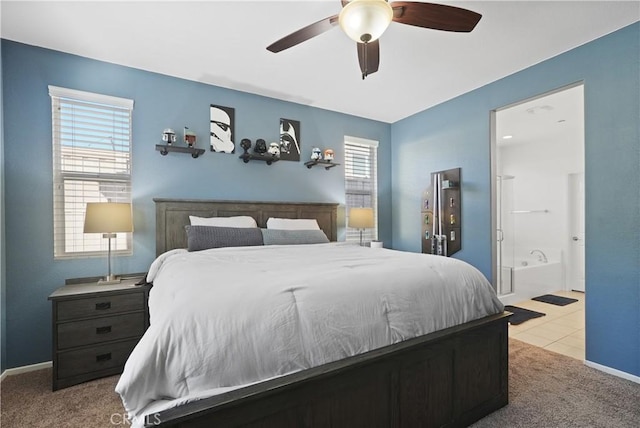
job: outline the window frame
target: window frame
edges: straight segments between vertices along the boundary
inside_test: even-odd
[[[68,208],[78,203],[72,200],[77,197],[83,205],[89,202],[132,202],[131,182],[132,178],[132,122],[133,100],[48,85],[51,100],[52,114],[53,206],[53,220],[54,260],[96,257],[105,257],[108,252],[108,242],[98,233],[99,239],[82,234],[81,250],[71,250],[67,248],[70,241],[67,235],[69,218],[75,217],[75,230],[71,235],[77,235],[79,208]],[[64,122],[63,113],[58,113],[62,104],[90,105],[91,109],[95,108],[101,114],[118,113],[125,118],[126,132],[120,134],[119,141],[125,141],[125,150],[90,148],[76,147],[63,144],[73,140],[63,136],[63,128],[70,129]],[[102,165],[92,168],[86,166],[77,158],[81,158],[84,150],[87,154],[87,158],[93,160],[112,157],[112,161],[115,165],[120,157],[125,159],[126,171],[116,172],[101,171]],[[133,255],[132,233],[118,233],[116,239],[111,241],[113,255]],[[97,186],[114,187],[114,198],[107,198],[100,194],[100,190],[84,190],[82,187],[87,185],[93,187]],[[63,166],[77,163],[82,164],[75,170],[67,169]],[[78,186],[81,190],[70,192],[66,189],[72,186]],[[100,246],[99,250],[87,250],[88,246]],[[96,126],[98,118],[95,122],[87,122],[83,125]],[[86,205],[81,212],[83,225]],[[113,126],[111,139],[115,134],[117,125]],[[99,135],[105,131],[94,131]],[[96,149],[103,152],[96,155]],[[76,128],[72,127],[75,134]]]
[[[374,217],[374,227],[363,230],[363,242],[377,241],[379,236],[378,213],[378,165],[377,167],[379,141],[350,136],[344,136],[344,161],[345,165],[344,169],[345,189],[345,222],[346,226],[345,239],[346,242],[360,242],[360,230],[348,227],[349,213],[351,207],[365,207],[373,209]],[[348,145],[355,146],[360,146],[361,150],[368,148],[370,152],[369,156],[373,158],[368,161],[366,165],[370,176],[369,180],[365,179],[362,180],[363,184],[370,180],[370,186],[368,190],[364,189],[358,192],[350,191],[349,180],[358,180],[358,175],[353,173],[349,175],[349,169],[353,170],[353,160],[349,160],[350,156],[355,156],[358,154],[350,151]],[[348,200],[361,195],[363,201],[359,204],[353,204]],[[366,197],[370,198],[370,203],[365,203]],[[367,177],[365,174],[359,178]]]

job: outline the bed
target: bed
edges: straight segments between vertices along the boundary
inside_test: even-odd
[[[393,330],[380,326],[381,335],[390,337],[388,344],[380,345],[376,335],[359,337],[361,330],[351,325],[361,316],[336,310],[319,330],[317,321],[308,321],[305,329],[286,331],[283,337],[296,337],[305,352],[286,349],[289,344],[270,338],[276,348],[290,353],[285,362],[271,361],[269,354],[249,347],[227,355],[247,356],[257,367],[254,374],[244,369],[238,372],[246,377],[234,385],[219,368],[205,369],[203,364],[184,363],[185,367],[175,366],[174,350],[164,348],[164,341],[177,349],[187,347],[175,338],[195,334],[198,344],[209,337],[198,329],[188,329],[169,338],[160,337],[161,331],[170,331],[191,315],[207,309],[216,314],[226,312],[227,291],[202,288],[191,263],[211,263],[207,257],[213,257],[219,278],[238,273],[232,293],[255,294],[256,301],[278,305],[283,296],[293,296],[293,314],[301,320],[314,320],[306,314],[320,312],[310,297],[311,293],[333,296],[340,291],[333,280],[333,266],[347,259],[347,269],[368,264],[358,275],[360,287],[380,288],[383,296],[394,295],[377,270],[386,259],[420,257],[398,268],[398,274],[409,271],[424,260],[429,260],[429,269],[436,265],[451,265],[454,272],[466,272],[450,278],[446,288],[477,274],[465,271],[462,262],[447,258],[336,244],[250,247],[209,250],[187,253],[185,228],[191,215],[206,217],[250,216],[263,228],[268,218],[315,219],[330,241],[337,241],[337,205],[320,203],[285,203],[156,199],[157,258],[150,270],[150,276],[159,275],[150,297],[151,326],[128,361],[117,389],[131,414],[135,426],[252,427],[399,427],[466,426],[508,403],[508,385],[507,314],[496,304],[460,289],[431,308],[448,312],[446,301],[458,302],[460,318],[449,320],[450,314],[424,327],[416,320],[394,324]],[[262,289],[248,288],[257,281],[245,276],[244,263],[266,276],[272,257],[287,260],[299,252],[308,258],[308,273],[302,274],[300,269],[289,271],[287,278],[296,277],[296,287],[276,282]],[[346,329],[355,339],[354,349],[342,345],[326,358],[311,347],[337,343],[334,337],[324,338],[325,331],[337,330],[332,322],[344,315]],[[403,294],[398,287],[398,297],[392,298],[382,306],[392,308],[365,324],[375,330],[376,318],[391,318],[399,301],[411,307],[415,293]],[[213,373],[221,373],[219,381],[208,390],[200,385],[197,395],[188,389]],[[168,287],[170,275],[191,278],[179,293]],[[238,304],[238,320],[260,315],[261,306],[247,301],[249,315],[242,315]],[[187,353],[197,354],[216,346],[217,342],[209,346],[188,347]],[[235,347],[236,343],[220,334],[220,348]],[[148,368],[147,360],[163,367],[166,373],[160,375]],[[347,294],[343,302],[366,301],[367,297]],[[192,287],[201,298],[194,304],[187,291]],[[257,333],[250,342],[257,342],[270,327],[267,319],[264,331]],[[314,263],[328,255],[337,254],[328,264]],[[148,346],[158,348],[150,358],[141,349]],[[473,308],[483,311],[481,316],[471,312]],[[274,294],[260,294],[273,287]],[[218,327],[223,319],[212,317]],[[270,284],[263,275],[258,281]],[[304,364],[296,358],[303,354]]]

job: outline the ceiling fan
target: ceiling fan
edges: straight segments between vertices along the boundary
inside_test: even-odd
[[[414,26],[452,32],[469,32],[473,30],[480,19],[482,15],[466,9],[446,5],[417,2],[394,1],[390,3],[386,0],[342,0],[342,9],[340,13],[329,17],[302,28],[286,36],[267,47],[269,51],[276,53],[289,48],[323,33],[329,30],[338,24],[349,37],[357,42],[357,48],[359,63],[363,78],[379,70],[379,38],[387,28],[391,21]]]

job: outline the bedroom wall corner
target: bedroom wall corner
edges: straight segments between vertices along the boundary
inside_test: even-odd
[[[4,101],[3,94],[2,49],[2,40],[0,40],[0,324],[0,373],[4,372],[6,368],[6,291],[5,268],[5,224],[4,215],[5,209],[4,186],[5,181],[4,176],[4,111],[3,107]]]
[[[463,233],[463,250],[455,256],[477,266],[487,278],[491,278],[490,135],[490,111],[580,81],[584,81],[585,97],[586,283],[586,360],[636,376],[640,375],[640,241],[640,149],[640,21],[626,27],[434,107],[392,124],[392,189],[393,201],[392,226],[395,248],[419,252],[421,228],[419,214],[420,195],[431,171],[462,167]]]
[[[51,360],[51,306],[46,297],[68,279],[106,274],[106,257],[69,260],[53,260],[51,101],[46,87],[50,85],[120,97],[134,100],[132,141],[132,183],[134,219],[133,257],[113,257],[113,273],[146,271],[155,256],[155,209],[153,198],[211,199],[248,201],[333,202],[344,204],[344,167],[342,147],[345,134],[379,141],[379,173],[380,239],[391,242],[390,147],[390,124],[307,106],[112,64],[51,50],[3,40],[3,50],[5,162],[6,289],[8,329],[6,339],[7,369]],[[242,163],[240,139],[278,141],[280,117],[301,122],[302,148],[300,162],[281,161],[268,166],[263,162]],[[230,154],[209,151],[210,103],[235,108],[236,154]],[[181,138],[184,125],[197,134],[197,147],[205,149],[205,154],[196,159],[180,153],[172,153],[162,156],[154,147],[161,142],[162,129],[169,127],[175,129]],[[323,168],[308,169],[304,165],[314,146],[336,150],[336,163],[342,164],[327,171]],[[29,155],[25,156],[25,143],[29,146]]]

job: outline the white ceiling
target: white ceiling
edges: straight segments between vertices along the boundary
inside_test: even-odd
[[[267,51],[265,46],[300,28],[339,12],[341,1],[181,1],[41,2],[0,0],[1,22],[0,35],[4,38],[118,64],[391,123],[513,73],[640,20],[640,1],[494,1],[440,2],[473,10],[484,15],[476,29],[470,34],[435,31],[393,23],[380,40],[381,58],[379,71],[362,82],[355,45],[338,27],[288,50],[275,54]]]
[[[496,114],[496,142],[499,147],[505,147],[526,144],[533,144],[552,141],[557,144],[583,144],[584,138],[584,88],[582,84],[516,104],[500,110]],[[512,138],[505,139],[505,135]]]

